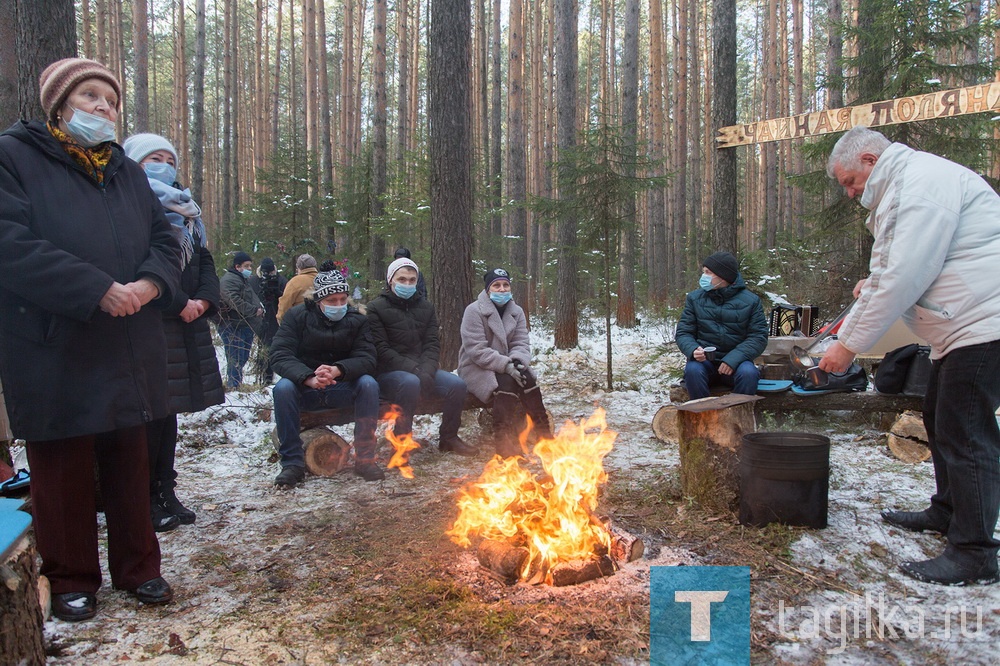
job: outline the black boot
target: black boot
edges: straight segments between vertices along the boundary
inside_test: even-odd
[[[160,496],[162,503],[168,512],[178,517],[180,524],[185,525],[195,524],[197,514],[186,507],[177,499],[174,488],[165,488],[161,490]]]
[[[158,494],[151,496],[151,517],[154,531],[159,532],[164,532],[171,531],[179,527],[181,523],[179,518],[167,510],[163,504],[160,496]]]
[[[915,532],[931,531],[946,535],[948,528],[948,520],[937,520],[930,516],[927,511],[912,512],[900,511],[882,511],[880,514],[884,522],[900,528]]]
[[[917,580],[924,582],[950,586],[979,585],[987,585],[997,583],[1000,579],[996,555],[989,556],[979,565],[957,561],[946,554],[929,560],[914,562],[904,562],[899,565],[900,570],[908,576]]]

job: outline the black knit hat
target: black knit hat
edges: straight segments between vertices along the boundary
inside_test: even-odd
[[[508,272],[502,268],[495,268],[485,273],[484,278],[484,287],[487,291],[491,284],[496,281],[501,279],[510,281],[511,278]]]
[[[335,270],[328,272],[321,272],[316,275],[313,285],[314,291],[313,296],[314,300],[318,301],[332,294],[339,293],[348,293],[349,287],[344,277],[340,272]]]
[[[270,273],[274,271],[276,267],[273,259],[269,257],[266,257],[261,260],[260,265],[261,271],[264,273]]]
[[[247,253],[243,251],[237,251],[234,255],[232,263],[234,267],[242,264],[248,261],[252,261],[252,257]]]
[[[739,269],[738,262],[735,256],[727,252],[715,252],[703,261],[703,266],[707,268],[722,279],[731,284],[735,282],[739,274]]]

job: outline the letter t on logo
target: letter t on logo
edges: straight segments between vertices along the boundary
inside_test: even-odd
[[[711,640],[711,603],[724,601],[728,595],[728,591],[683,591],[677,590],[674,596],[674,602],[691,603],[691,641],[705,642]]]

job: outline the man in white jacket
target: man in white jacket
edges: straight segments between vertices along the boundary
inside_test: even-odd
[[[870,214],[865,224],[874,236],[869,275],[853,289],[858,302],[819,365],[828,372],[844,371],[857,353],[870,349],[900,315],[913,332],[931,344],[933,367],[922,411],[932,452],[937,488],[929,508],[919,512],[887,511],[881,515],[889,524],[913,531],[934,530],[948,537],[944,554],[931,560],[901,563],[901,571],[918,580],[946,585],[989,584],[999,581],[997,555],[1000,542],[993,537],[1000,509],[1000,433],[995,413],[1000,405],[1000,283],[995,274],[1000,262],[1000,196],[976,173],[951,161],[889,141],[881,134],[859,125],[843,135],[828,160],[828,171]]]

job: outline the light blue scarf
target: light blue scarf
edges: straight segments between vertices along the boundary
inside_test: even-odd
[[[153,179],[148,179],[151,188],[159,199],[166,212],[166,216],[175,229],[182,249],[182,271],[188,264],[193,254],[195,246],[207,247],[207,238],[205,226],[201,218],[201,209],[193,199],[189,189],[180,190]]]

